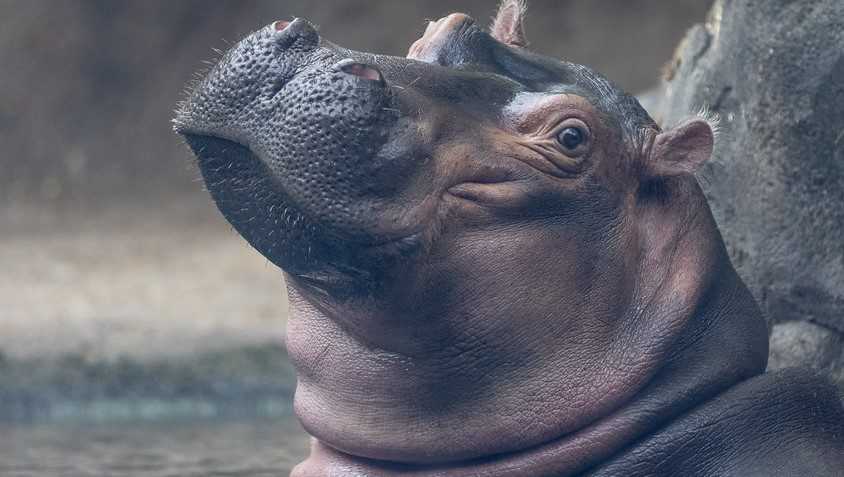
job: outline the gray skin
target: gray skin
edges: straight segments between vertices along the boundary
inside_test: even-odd
[[[446,476],[679,475],[764,475],[772,447],[790,468],[824,476],[844,467],[841,407],[829,386],[804,374],[765,375],[768,336],[759,309],[733,269],[694,172],[711,154],[714,136],[707,121],[693,118],[663,132],[635,100],[588,68],[539,56],[525,49],[520,2],[505,1],[490,35],[464,14],[454,14],[432,23],[405,59],[351,51],[322,40],[308,21],[276,22],[250,35],[226,54],[181,106],[175,124],[197,156],[207,186],[223,214],[257,250],[284,270],[290,299],[287,348],[299,375],[294,409],[314,441],[310,458],[295,469],[293,476]],[[778,395],[795,396],[795,401],[778,402]]]

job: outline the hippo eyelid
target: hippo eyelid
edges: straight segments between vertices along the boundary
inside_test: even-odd
[[[572,118],[582,121],[586,126],[590,134],[600,120],[600,114],[590,101],[579,95],[571,93],[561,93],[550,95],[528,93],[519,96],[509,105],[504,117],[511,122],[510,126],[521,133],[532,137],[549,137],[556,134],[559,130],[560,124]]]
[[[587,123],[579,118],[575,117],[569,117],[557,123],[552,133],[555,140],[561,153],[571,158],[579,158],[589,153],[592,150],[593,136],[591,129]],[[583,135],[583,142],[573,151],[563,150],[563,146],[557,139],[562,132],[569,128],[573,128],[582,131]]]

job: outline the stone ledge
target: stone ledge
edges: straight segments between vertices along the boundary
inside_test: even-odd
[[[827,328],[822,325],[804,321],[790,321],[774,325],[771,332],[769,369],[774,370],[793,367],[808,367],[828,377],[837,385],[844,396],[844,336],[835,330]]]

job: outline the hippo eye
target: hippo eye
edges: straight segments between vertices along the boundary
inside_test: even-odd
[[[583,155],[586,151],[589,140],[589,131],[587,126],[582,121],[572,118],[562,124],[556,135],[556,140],[565,155],[575,157]]]
[[[580,128],[572,127],[567,127],[560,132],[557,137],[560,144],[565,148],[569,150],[575,150],[584,142],[585,136],[584,132]]]

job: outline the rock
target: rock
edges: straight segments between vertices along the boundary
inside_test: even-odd
[[[816,324],[800,321],[792,321],[773,325],[771,339],[771,350],[768,368],[772,370],[808,365],[820,373],[833,377],[837,382],[840,389],[844,392],[844,338],[839,333]]]
[[[655,106],[654,116],[668,126],[704,108],[720,116],[722,129],[714,157],[700,176],[734,263],[752,290],[776,331],[771,353],[774,363],[790,355],[789,362],[827,369],[819,354],[806,345],[806,334],[789,331],[799,322],[780,329],[777,324],[796,321],[820,324],[830,333],[844,337],[844,115],[844,3],[839,0],[792,1],[786,0],[720,0],[715,3],[705,24],[693,27],[682,42],[666,75],[665,94],[661,103]],[[841,354],[837,356],[837,367],[844,365]]]

